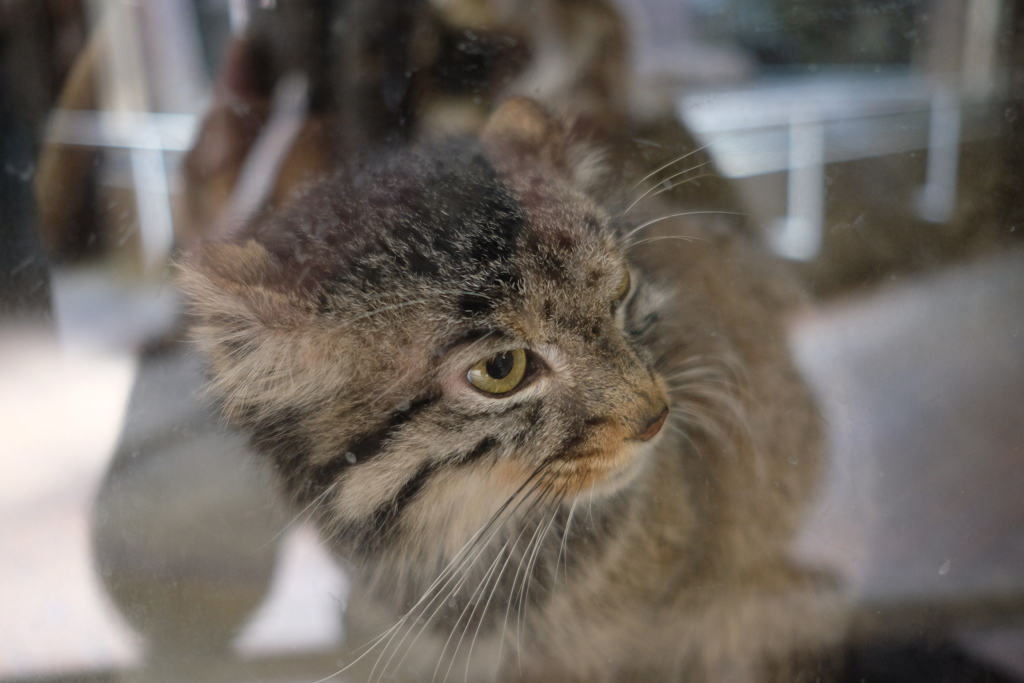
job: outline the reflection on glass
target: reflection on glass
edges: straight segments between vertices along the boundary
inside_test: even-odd
[[[921,663],[923,679],[1024,680],[1021,487],[1024,434],[1017,414],[1024,382],[1024,271],[1020,246],[1020,19],[1017,5],[996,0],[807,3],[788,0],[709,0],[348,2],[17,0],[0,6],[0,278],[0,415],[0,605],[0,680],[93,675],[186,680],[254,675],[263,680],[316,680],[337,672],[354,650],[393,624],[350,587],[353,569],[315,529],[314,508],[284,502],[277,475],[243,435],[226,427],[190,335],[177,280],[181,265],[201,243],[229,238],[255,217],[293,207],[310,181],[449,135],[476,135],[508,95],[528,94],[602,141],[606,162],[625,178],[655,173],[626,201],[634,228],[679,206],[723,232],[734,232],[784,258],[816,301],[790,323],[790,346],[828,424],[828,459],[814,507],[805,513],[791,553],[835,578],[851,604],[840,681],[883,675],[909,660]],[[653,241],[637,249],[672,255],[674,248]]]

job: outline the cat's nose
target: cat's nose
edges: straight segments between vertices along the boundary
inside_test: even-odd
[[[637,439],[645,442],[650,440],[659,433],[667,418],[669,411],[666,406],[661,412],[647,427],[643,432],[635,437]]]

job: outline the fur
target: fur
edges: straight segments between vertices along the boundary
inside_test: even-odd
[[[231,423],[248,432],[303,512],[316,517],[325,539],[353,568],[353,633],[380,631],[346,675],[369,678],[577,681],[752,681],[799,678],[801,662],[815,662],[842,633],[844,605],[830,579],[792,564],[787,548],[820,472],[821,422],[786,347],[784,314],[801,299],[792,280],[748,242],[678,209],[646,201],[633,208],[612,186],[595,153],[530,100],[512,99],[494,114],[479,140],[457,139],[390,155],[358,175],[338,175],[310,185],[283,210],[260,217],[230,243],[203,246],[184,266],[183,284],[194,306],[196,340],[210,363],[211,385]],[[505,395],[487,395],[465,381],[473,364],[515,347],[526,349],[531,362],[521,386]],[[627,270],[631,285],[618,299]]]

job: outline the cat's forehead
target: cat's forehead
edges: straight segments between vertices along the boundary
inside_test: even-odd
[[[589,307],[605,310],[609,292],[621,278],[622,264],[615,237],[602,210],[557,173],[542,167],[526,166],[517,171],[496,170],[479,146],[465,140],[430,149],[397,154],[355,179],[320,183],[281,224],[268,226],[257,239],[281,262],[293,284],[316,299],[319,312],[344,319],[385,308],[408,317],[437,313],[472,324],[529,310],[558,311],[569,301],[578,313]]]
[[[552,170],[531,166],[516,174],[498,173],[477,145],[464,141],[395,156],[354,183],[342,197],[328,197],[326,206],[336,224],[326,227],[322,216],[313,216],[312,222],[299,228],[314,235],[338,259],[341,268],[356,264],[361,260],[384,256],[393,258],[396,276],[404,269],[410,277],[436,275],[441,277],[521,263],[534,257],[588,255],[615,249],[603,211]]]
[[[617,237],[604,210],[576,188],[562,175],[545,166],[527,164],[517,169],[505,167],[499,174],[488,166],[488,184],[483,193],[487,198],[484,203],[497,214],[510,218],[507,222],[496,220],[486,226],[478,235],[485,243],[497,239],[501,247],[475,251],[482,256],[465,264],[467,269],[484,278],[480,283],[487,285],[495,267],[503,270],[506,282],[514,282],[515,286],[504,290],[507,308],[520,310],[534,306],[543,298],[546,310],[568,306],[578,311],[585,309],[589,301],[602,310],[606,310],[608,280],[615,284],[621,281],[624,262]],[[471,277],[465,284],[471,287],[475,279]],[[486,157],[480,157],[480,163],[488,164]]]
[[[595,250],[614,251],[615,242],[604,211],[570,183],[565,176],[554,169],[537,163],[497,170],[479,146],[469,140],[457,145],[443,146],[402,159],[400,172],[393,163],[361,189],[371,193],[378,205],[387,205],[394,210],[386,227],[393,240],[418,244],[427,242],[440,250],[438,257],[472,255],[472,264],[486,265],[487,261],[526,256],[536,251],[587,254]]]

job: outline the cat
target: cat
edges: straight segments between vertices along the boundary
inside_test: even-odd
[[[264,213],[231,240],[199,247],[182,264],[182,286],[191,301],[195,340],[208,362],[212,390],[230,424],[248,433],[302,513],[315,517],[326,544],[348,562],[352,580],[349,638],[358,647],[360,633],[376,633],[341,675],[371,680],[678,681],[792,681],[818,668],[842,633],[845,610],[841,592],[828,575],[793,563],[787,549],[820,473],[823,444],[822,422],[787,350],[784,315],[802,300],[796,280],[716,217],[658,205],[657,191],[633,190],[601,163],[600,149],[574,128],[529,99],[512,98],[495,111],[478,138],[455,138],[391,153],[357,172],[342,171],[306,186],[283,210]]]

